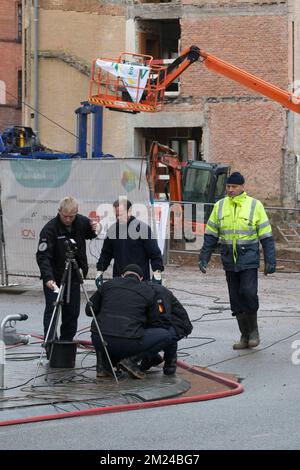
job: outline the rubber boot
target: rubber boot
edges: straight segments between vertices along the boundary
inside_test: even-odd
[[[163,358],[158,354],[156,354],[150,358],[148,357],[143,358],[140,365],[140,369],[144,372],[150,369],[151,368],[156,366],[162,363],[163,362]]]
[[[164,361],[163,371],[165,375],[173,375],[176,373],[177,363],[177,354],[174,354],[170,357],[165,354],[164,357]]]
[[[105,377],[109,377],[113,376],[113,374],[111,370],[110,365],[107,359],[107,357],[105,357],[105,353],[100,350],[96,349],[96,377],[102,378]]]
[[[136,356],[134,357],[130,357],[122,359],[119,363],[119,365],[121,369],[126,371],[132,378],[139,379],[143,379],[147,376],[146,375],[139,367],[137,363],[138,358]]]
[[[259,345],[260,343],[259,333],[258,329],[257,318],[257,313],[253,313],[255,314],[251,314],[247,315],[248,322],[249,328],[249,336],[248,347],[255,347]]]
[[[236,317],[241,334],[240,340],[232,345],[234,350],[239,350],[248,348],[249,334],[249,326],[247,316],[245,313],[238,313],[240,314],[236,314]]]

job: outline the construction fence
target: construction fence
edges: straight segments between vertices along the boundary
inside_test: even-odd
[[[290,208],[278,206],[265,206],[266,211],[270,220],[276,244],[277,265],[279,271],[286,272],[291,270],[294,272],[300,272],[300,208]],[[172,259],[174,255],[194,255],[199,253],[203,243],[203,229],[206,225],[199,223],[199,216],[198,219],[198,224],[192,224],[193,230],[189,233],[187,224],[181,241],[172,237],[167,242],[167,247],[166,254],[168,263]],[[214,204],[205,204],[183,203],[182,207],[189,205],[189,212],[195,214],[201,212],[203,216],[202,221],[206,222]],[[215,256],[219,257],[219,250],[216,248]],[[263,256],[261,253],[261,259],[263,262]],[[173,202],[176,207],[178,203]],[[193,256],[189,259],[196,259]]]
[[[0,231],[0,265],[2,277],[2,284],[6,284],[9,275],[39,276],[39,270],[35,258],[41,229],[49,220],[56,216],[60,200],[66,196],[71,196],[77,199],[80,213],[92,219],[101,220],[102,228],[101,232],[96,239],[87,242],[88,261],[93,273],[103,242],[106,230],[114,219],[112,203],[117,199],[125,197],[135,203],[135,207],[141,212],[148,206],[149,192],[146,177],[145,162],[141,159],[94,159],[43,160],[23,159],[0,160],[0,188],[1,216]],[[148,212],[144,217],[149,217]]]
[[[149,189],[146,177],[146,166],[143,159],[111,159],[34,160],[22,159],[0,160],[0,272],[2,285],[8,285],[9,276],[39,276],[39,270],[35,259],[40,231],[45,224],[57,214],[59,202],[65,196],[75,197],[79,203],[79,212],[101,223],[101,230],[97,238],[87,242],[87,250],[89,266],[89,277],[94,277],[98,260],[107,229],[114,221],[112,202],[123,196],[133,202],[133,214],[151,226],[167,262],[172,254],[198,254],[203,242],[204,225],[212,208],[211,204],[161,202],[154,204],[154,208],[149,203]],[[282,260],[293,265],[293,269],[300,270],[300,208],[267,207],[277,245],[280,249],[278,253],[278,262]]]

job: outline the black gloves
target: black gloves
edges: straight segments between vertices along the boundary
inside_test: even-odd
[[[199,268],[201,272],[205,274],[206,273],[207,263],[207,262],[203,260],[199,260]]]
[[[267,262],[266,261],[264,271],[264,275],[266,275],[274,273],[276,269],[276,266]]]
[[[97,289],[99,289],[103,283],[103,272],[101,271],[97,271],[96,278],[95,277],[95,282]]]
[[[161,286],[162,282],[162,278],[161,271],[159,270],[157,270],[153,272],[152,281],[153,283],[160,284]]]

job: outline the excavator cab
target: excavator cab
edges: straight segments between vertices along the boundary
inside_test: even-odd
[[[202,234],[215,202],[225,196],[226,182],[230,169],[230,165],[212,163],[201,161],[193,161],[181,162],[179,156],[173,149],[154,141],[151,146],[149,155],[148,172],[148,179],[154,199],[161,200],[169,200],[171,203],[178,202],[177,207],[178,214],[172,214],[175,219],[182,220],[182,211],[189,212],[189,222],[191,226],[191,232]],[[187,217],[184,222],[187,224]],[[187,203],[191,203],[188,208]],[[201,215],[197,214],[200,210]],[[201,223],[197,223],[200,219]]]
[[[178,201],[182,202],[209,203],[213,204],[225,196],[226,180],[230,169],[229,165],[190,160],[186,162],[181,162],[179,155],[171,148],[154,141],[151,146],[149,154],[148,174],[154,198],[158,200],[166,199],[172,202]]]
[[[226,182],[230,169],[229,165],[204,162],[202,161],[189,161],[183,166],[182,175],[182,198],[183,202],[189,202],[194,203],[191,208],[192,214],[192,228],[194,232],[203,232],[208,219],[211,213],[214,203],[225,196]],[[203,219],[204,226],[198,227],[195,223],[196,221],[201,219],[201,217],[197,217],[197,212],[200,210],[204,210]],[[201,208],[199,203],[201,203]]]
[[[211,163],[200,161],[189,161],[185,164],[183,164],[182,173],[182,189],[183,187],[182,200],[185,201],[207,203],[214,203],[223,197],[224,197],[227,177],[230,167],[227,165]]]

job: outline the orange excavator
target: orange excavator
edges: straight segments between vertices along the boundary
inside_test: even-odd
[[[178,154],[170,148],[155,141],[151,145],[148,160],[148,180],[151,194],[151,198],[160,201],[167,200],[173,203],[172,220],[172,227],[182,227],[183,217],[186,229],[194,234],[202,234],[205,228],[205,225],[211,212],[213,204],[225,196],[226,181],[230,169],[229,165],[190,160],[186,162],[181,162]],[[174,206],[174,202],[179,203]]]
[[[192,64],[199,60],[209,69],[277,102],[288,109],[300,114],[300,98],[293,94],[267,82],[260,78],[214,56],[195,46],[190,46],[168,66],[164,65],[162,60],[154,60],[153,56],[129,53],[121,53],[117,59],[94,59],[92,66],[89,99],[90,103],[106,107],[110,109],[133,113],[142,112],[156,112],[163,108],[165,90]]]
[[[148,177],[150,181],[154,199],[159,200],[164,200],[189,202],[214,203],[224,195],[227,176],[230,169],[229,165],[190,160],[186,162],[181,162],[178,154],[170,148],[155,141],[152,142],[149,154]]]

